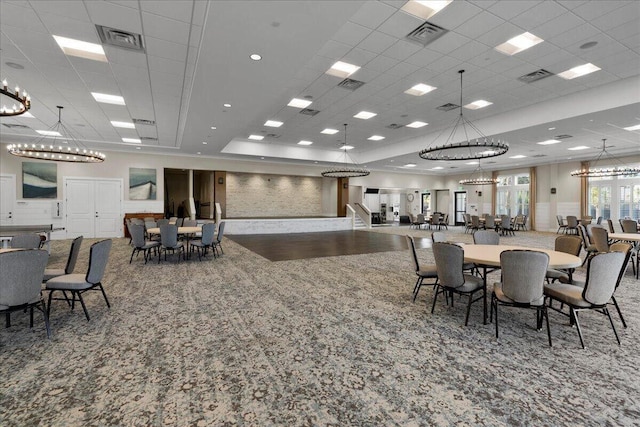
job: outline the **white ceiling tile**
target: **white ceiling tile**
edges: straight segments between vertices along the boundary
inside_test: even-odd
[[[85,5],[89,13],[92,22],[96,24],[130,32],[138,33],[142,33],[142,25],[139,12],[135,11],[128,7],[121,6],[116,4],[102,1],[86,1]]]
[[[565,13],[565,14],[558,16],[539,26],[532,31],[535,35],[548,41],[553,42],[554,38],[559,35],[567,32],[584,24],[584,21],[580,18],[571,13]]]
[[[496,3],[492,6],[488,8],[488,10],[503,19],[509,20],[526,11],[530,9],[535,6],[539,6],[540,1],[517,0],[519,1],[500,1]]]
[[[58,15],[67,19],[77,20],[86,22],[89,21],[89,17],[83,5],[76,0],[71,0],[63,1],[57,0],[59,1],[36,1],[30,3],[34,9],[39,15],[48,14]]]
[[[378,30],[393,37],[400,39],[404,38],[408,34],[422,24],[424,22],[418,18],[400,11],[398,11],[382,24],[378,28]]]
[[[400,62],[395,66],[388,70],[387,73],[401,77],[405,77],[415,72],[420,67],[404,62]]]
[[[399,40],[393,45],[384,51],[384,56],[392,58],[401,61],[403,61],[420,50],[422,48],[421,45],[403,40]]]
[[[428,20],[431,22],[442,27],[450,30],[455,29],[461,26],[468,26],[467,21],[473,18],[482,13],[482,9],[474,4],[467,2],[456,2],[454,1]],[[475,25],[473,22],[469,25]]]
[[[189,45],[192,46],[196,47],[200,46],[203,28],[202,26],[192,25],[190,27],[191,32],[189,38]]]
[[[475,39],[479,36],[496,27],[504,23],[504,20],[489,12],[484,11],[473,18],[473,20],[468,22],[464,25],[461,25],[455,28],[455,32],[471,39]]]
[[[159,16],[143,12],[142,17],[144,25],[145,34],[149,36],[173,42],[175,43],[187,45],[189,41],[189,33],[190,25],[186,23]]]
[[[577,27],[571,29],[570,31],[566,31],[555,37],[552,42],[557,46],[565,48],[577,43],[582,44],[593,39],[592,38],[602,33],[600,31],[587,22]]]
[[[187,46],[152,37],[145,37],[146,51],[148,55],[165,58],[176,61],[185,61],[188,49]]]
[[[22,7],[12,4],[4,2],[0,2],[0,27],[3,33],[6,26],[13,26],[20,27],[25,35],[31,32],[37,32],[46,33],[48,32],[38,17],[34,10],[29,7]]]
[[[481,43],[471,40],[458,48],[454,50],[449,53],[450,56],[456,58],[463,60],[469,59],[479,55],[486,55],[488,52],[493,50],[493,49]]]
[[[335,59],[336,61],[340,59],[352,49],[352,46],[332,40],[329,40],[317,53],[318,56],[322,56],[328,58]]]
[[[110,3],[113,3],[118,5],[127,7],[135,10],[139,10],[139,3],[135,1],[127,0],[106,0]],[[94,0],[90,0],[88,1],[92,1]]]
[[[613,1],[586,1],[576,7],[573,7],[572,11],[585,20],[590,21],[605,15],[617,9],[621,6],[621,2]],[[568,1],[565,2],[565,6],[569,7],[568,3],[573,3]]]
[[[146,12],[175,20],[178,20],[183,22],[190,23],[195,1],[191,0],[171,1],[146,0],[140,3],[143,11]]]
[[[427,48],[423,48],[418,51],[409,57],[405,59],[405,63],[406,62],[416,65],[420,67],[426,67],[443,56],[441,53],[431,50]]]
[[[374,71],[379,73],[383,73],[397,64],[400,61],[381,55],[368,62],[365,66],[365,68],[370,69]]]
[[[374,52],[379,54],[383,52],[395,43],[396,43],[397,39],[388,35],[378,31],[374,31],[361,42],[358,45],[358,47],[369,51]]]
[[[571,10],[575,9],[588,2],[588,0],[558,0],[558,3],[562,5],[564,7],[570,10]]]
[[[428,66],[424,67],[430,70],[438,72],[442,72],[447,70],[455,66],[460,65],[460,60],[448,56],[444,56],[439,59]]]
[[[372,30],[368,28],[351,22],[347,22],[332,38],[332,40],[352,46],[356,46],[358,44],[370,34]]]
[[[376,2],[365,2],[363,6],[351,17],[348,19],[352,22],[371,29],[375,29],[397,11],[397,9],[384,3]]]
[[[105,53],[108,59],[109,63],[113,66],[120,64],[121,65],[125,65],[146,70],[147,68],[147,56],[141,52],[110,46],[104,46]]]
[[[70,63],[75,71],[80,72],[88,72],[99,73],[106,76],[111,76],[112,74],[109,64],[107,62],[95,61],[83,58],[68,56],[67,58]]]
[[[593,25],[601,30],[606,31],[610,29],[615,28],[622,24],[632,21],[638,23],[640,20],[640,3],[634,1],[629,3],[624,6],[618,8],[603,16],[595,18],[590,21]]]
[[[506,22],[492,29],[484,34],[477,37],[476,40],[489,46],[495,47],[518,35],[522,33],[522,29],[519,27],[514,25],[509,22]]]
[[[456,49],[472,41],[466,37],[461,35],[454,32],[448,32],[428,45],[429,49],[442,53],[447,54]]]
[[[568,13],[564,7],[555,2],[547,1],[543,1],[536,6],[525,11],[512,19],[511,20],[512,23],[519,26],[525,30],[531,32],[534,28],[560,16]]]
[[[375,53],[366,50],[355,48],[349,52],[343,58],[344,61],[351,64],[366,64],[377,56]]]

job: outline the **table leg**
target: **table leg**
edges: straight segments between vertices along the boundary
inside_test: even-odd
[[[484,323],[486,326],[487,322],[487,270],[486,266],[483,266],[483,294],[484,314]]]

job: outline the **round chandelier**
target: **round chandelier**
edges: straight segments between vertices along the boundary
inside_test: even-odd
[[[459,183],[461,185],[493,185],[498,183],[498,178],[486,177],[484,175],[484,171],[480,165],[480,161],[478,161],[478,166],[472,173],[468,178],[460,180]]]
[[[424,159],[429,160],[468,160],[488,158],[499,156],[504,154],[509,150],[509,145],[503,141],[491,139],[487,137],[470,121],[463,116],[462,95],[462,76],[465,70],[459,70],[460,78],[460,113],[452,128],[451,132],[443,145],[432,145],[420,151],[419,156]],[[458,130],[464,134],[464,140],[461,142],[452,142]],[[474,138],[470,138],[467,127],[478,135]],[[436,140],[440,138],[441,133]]]
[[[355,161],[348,155],[347,150],[347,146],[346,142],[347,138],[347,124],[344,124],[344,141],[342,144],[341,148],[344,152],[344,166],[340,165],[322,172],[321,174],[323,177],[338,178],[363,177],[369,175],[370,171],[364,168],[356,167],[350,167],[348,161],[347,163],[348,158],[351,159],[352,163],[357,165]]]
[[[9,153],[15,156],[26,158],[60,162],[83,163],[99,163],[105,161],[106,155],[96,150],[91,150],[85,147],[61,121],[61,112],[64,107],[57,105],[59,118],[57,123],[44,132],[46,133],[31,143],[17,144],[9,144],[7,148]],[[54,141],[46,141],[47,138]]]
[[[21,115],[28,111],[31,107],[31,97],[24,90],[20,94],[20,88],[16,86],[13,92],[8,87],[8,83],[6,79],[2,81],[2,85],[0,89],[0,94],[12,99],[15,102],[11,108],[7,107],[3,104],[0,108],[0,116],[4,117]]]
[[[605,168],[590,167],[572,171],[570,175],[574,177],[587,178],[614,177],[615,176],[631,176],[640,175],[640,167],[633,167],[622,165],[615,167],[603,167]],[[607,152],[606,147],[606,139],[602,139],[602,150],[593,162],[594,166],[605,156],[619,163],[620,163],[614,156]]]

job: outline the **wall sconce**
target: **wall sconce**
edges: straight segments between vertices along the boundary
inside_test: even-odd
[[[224,180],[223,177],[219,177],[218,180],[218,184],[224,184]]]

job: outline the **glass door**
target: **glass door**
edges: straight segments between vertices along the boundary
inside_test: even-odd
[[[464,225],[464,216],[462,215],[466,213],[466,204],[467,192],[455,192],[455,207],[454,205],[455,213],[455,225]]]

